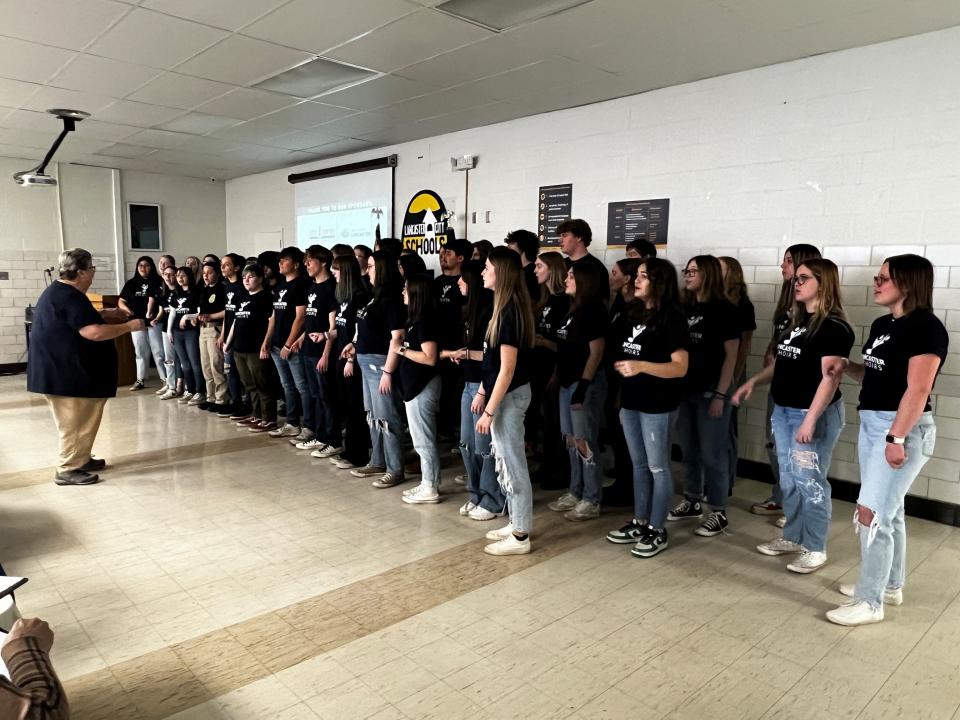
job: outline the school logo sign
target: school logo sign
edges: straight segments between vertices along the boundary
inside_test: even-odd
[[[421,190],[414,195],[407,207],[403,222],[402,242],[405,249],[411,249],[422,255],[438,255],[442,246],[455,239],[455,231],[448,223],[452,221],[452,214],[447,211],[441,198],[435,192],[428,190]]]

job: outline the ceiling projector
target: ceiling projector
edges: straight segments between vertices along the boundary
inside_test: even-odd
[[[46,174],[44,171],[68,133],[76,130],[76,123],[88,117],[89,113],[77,110],[63,109],[57,108],[46,111],[63,121],[63,129],[39,165],[32,169],[16,173],[12,176],[16,184],[24,187],[45,186],[55,186],[59,183],[56,178]]]

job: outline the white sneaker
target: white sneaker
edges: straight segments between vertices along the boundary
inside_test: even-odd
[[[168,389],[164,394],[160,396],[159,400],[168,400],[173,399],[179,397],[175,391]]]
[[[494,513],[482,507],[477,505],[470,510],[468,514],[469,518],[476,521],[486,521],[491,520],[499,516],[497,513]]]
[[[327,445],[325,448],[321,449],[320,453],[317,457],[324,458],[333,458],[339,455],[344,451],[344,447],[336,447],[332,445]]]
[[[501,540],[509,536],[512,536],[513,530],[512,522],[499,529],[488,531],[485,536],[487,540]]]
[[[467,482],[467,478],[465,474],[459,474],[454,477],[454,482],[458,485],[465,486]]]
[[[189,394],[188,392],[184,391],[178,398],[178,403],[185,404],[189,403],[192,399],[193,395]]]
[[[200,405],[202,403],[206,401],[206,396],[200,393],[196,393],[188,400],[187,405],[192,406]]]
[[[798,558],[788,564],[787,569],[793,572],[803,574],[812,573],[827,563],[827,553],[823,552],[811,551],[804,549]]]
[[[269,432],[269,436],[276,438],[283,437],[294,437],[300,434],[300,428],[287,423]]]
[[[474,509],[477,505],[471,501],[468,500],[465,504],[460,507],[459,512],[460,516],[464,516],[465,517],[469,515],[470,511]]]
[[[531,544],[528,536],[525,540],[519,540],[511,533],[506,537],[484,547],[484,551],[486,554],[498,556],[527,554],[531,552]]]
[[[781,515],[776,519],[775,524],[777,527],[781,529],[785,527],[786,521],[786,520],[785,516]]]
[[[297,435],[289,440],[290,444],[295,446],[301,443],[306,442],[315,438],[314,432],[306,428],[302,428]]]
[[[156,392],[155,390],[155,395],[159,396],[163,395],[167,393],[169,389],[165,382],[160,387]]]
[[[800,553],[804,550],[801,545],[787,540],[782,537],[755,546],[760,553],[770,556],[777,556],[787,554]]]
[[[564,493],[554,501],[548,504],[548,509],[559,512],[565,512],[573,509],[581,500],[570,493]]]
[[[846,626],[856,626],[881,622],[884,618],[883,607],[874,608],[864,601],[853,601],[827,612],[826,616],[829,621],[836,624]]]
[[[415,490],[409,494],[404,493],[401,498],[402,501],[409,504],[431,504],[440,502],[440,497],[437,488],[421,484],[412,490]]]
[[[565,519],[576,522],[590,520],[598,518],[600,513],[600,504],[594,503],[584,500],[580,500],[574,508],[564,514]]]
[[[901,588],[892,589],[888,588],[884,590],[883,601],[885,605],[900,606],[903,602],[903,592]],[[841,584],[839,588],[840,593],[848,597],[855,597],[856,584]]]
[[[325,447],[325,443],[315,438],[314,438],[296,443],[294,446],[297,450],[311,450],[312,454],[321,450]]]
[[[342,458],[336,457],[338,458],[332,458],[332,463],[335,468],[343,470],[351,470],[356,469],[356,466],[347,460]]]

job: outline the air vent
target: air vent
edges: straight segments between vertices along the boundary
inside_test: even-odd
[[[252,87],[306,99],[370,79],[379,74],[372,71],[321,58],[317,58],[254,85]]]
[[[593,1],[594,0],[529,0],[522,2],[515,0],[448,0],[437,5],[436,9],[458,18],[480,25],[493,30],[500,31],[528,22],[544,18]]]

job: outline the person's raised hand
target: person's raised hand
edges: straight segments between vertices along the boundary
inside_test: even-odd
[[[5,644],[17,639],[29,637],[35,638],[40,649],[45,653],[49,653],[52,647],[54,635],[47,622],[37,618],[20,618],[15,621],[4,643]]]

